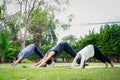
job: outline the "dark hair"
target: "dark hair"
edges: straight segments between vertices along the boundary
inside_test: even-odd
[[[80,64],[81,60],[81,58],[78,58],[76,62],[78,63],[76,64]]]
[[[48,65],[52,63],[52,60],[50,59],[46,62]]]

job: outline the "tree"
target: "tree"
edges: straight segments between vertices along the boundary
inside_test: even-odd
[[[46,42],[48,39],[49,42],[53,42],[51,41],[56,42],[53,40],[56,40],[56,36],[54,32],[55,27],[56,23],[56,20],[53,19],[55,19],[53,14],[50,14],[48,10],[43,10],[39,8],[39,9],[34,10],[31,14],[30,17],[31,20],[32,18],[32,21],[28,30],[29,30],[29,32],[33,35],[34,39],[34,41],[37,41],[35,43],[39,44],[39,42],[40,44],[42,40],[43,42],[43,38]]]
[[[28,26],[30,26],[29,28],[29,32],[33,34],[34,40],[35,42],[39,44],[39,43],[43,42],[51,44],[51,43],[55,43],[57,42],[57,38],[54,31],[56,29],[56,25],[60,23],[59,20],[55,19],[55,13],[57,13],[61,10],[60,7],[56,6],[52,4],[53,5],[46,3],[48,2],[42,1],[40,1],[39,4],[39,6],[32,11],[30,17],[31,23],[33,23]],[[66,1],[58,0],[54,2],[57,3],[59,5],[61,5],[61,3],[69,3]],[[69,26],[64,26],[64,28],[67,27]]]
[[[22,36],[21,32],[22,34],[22,30],[20,30],[20,39],[22,48],[26,47],[25,46],[25,41],[26,41],[28,37],[27,38],[27,33],[28,29],[30,30],[29,28],[32,24],[30,23],[34,23],[35,25],[35,18],[38,19],[39,17],[36,17],[36,15],[41,15],[39,14],[34,13],[36,9],[36,11],[38,10],[42,11],[43,9],[43,13],[44,17],[40,17],[43,18],[42,21],[43,20],[47,23],[44,23],[44,25],[38,22],[41,20],[39,19],[39,21],[36,20],[36,24],[38,24],[40,25],[31,26],[35,28],[36,28],[36,26],[39,31],[38,27],[39,29],[40,27],[37,26],[42,26],[41,29],[45,29],[42,31],[42,30],[38,33],[39,32],[34,33],[36,32],[29,31],[36,34],[33,35],[35,42],[40,43],[42,38],[43,38],[43,36],[39,34],[44,33],[46,33],[44,38],[50,35],[50,36],[53,35],[51,38],[54,38],[50,41],[52,42],[56,42],[52,40],[57,40],[54,34],[54,28],[53,28],[46,29],[46,27],[48,28],[49,25],[46,26],[46,24],[50,24],[52,23],[55,25],[53,26],[50,25],[50,27],[56,27],[57,24],[54,24],[55,17],[52,18],[52,20],[51,19],[51,17],[47,17],[47,16],[45,17],[44,13],[47,14],[45,13],[49,11],[49,14],[54,14],[50,16],[56,16],[55,15],[56,13],[60,13],[59,12],[64,10],[66,8],[63,6],[61,8],[61,5],[66,5],[69,1],[70,0],[54,0],[50,2],[49,1],[39,0],[18,0],[16,1],[17,3],[20,7],[19,13],[19,17],[17,22],[19,22],[19,26],[21,26],[21,28],[24,27],[24,32],[25,32]],[[32,20],[30,17],[32,14]],[[22,24],[25,24],[23,25],[21,25],[21,24],[22,21]],[[50,3],[52,2],[53,4]],[[37,30],[32,30],[35,31]],[[32,27],[31,29],[33,29]],[[46,10],[48,11],[45,11]],[[48,31],[45,31],[46,30]],[[49,32],[50,31],[52,32]]]
[[[54,31],[56,28],[58,24],[60,27],[64,27],[64,29],[67,29],[68,26],[70,26],[59,21],[56,17],[60,12],[65,10],[65,5],[69,3],[69,0],[52,0],[52,5],[51,2],[42,0],[10,0],[10,2],[7,0],[1,0],[6,2],[3,2],[6,4],[8,2],[13,5],[16,4],[19,8],[15,14],[11,15],[7,15],[6,11],[7,13],[6,5],[2,5],[5,7],[1,8],[1,9],[3,13],[4,14],[0,14],[0,16],[2,16],[4,17],[1,17],[2,23],[1,25],[0,23],[0,27],[1,33],[4,30],[9,32],[12,38],[11,39],[13,43],[16,41],[20,40],[21,48],[23,49],[25,47],[26,41],[28,38],[33,39],[34,36],[35,43],[36,42],[41,43],[41,41],[51,44],[51,43],[55,43],[57,42],[57,38]],[[32,29],[36,29],[35,28],[37,29],[32,31],[34,31],[38,30],[38,33],[32,32],[36,34],[32,35],[32,34],[27,35],[28,30],[31,34]],[[23,30],[24,27],[24,34],[22,34]],[[18,32],[20,32],[20,35],[18,35]],[[35,12],[38,11],[38,13]],[[41,13],[39,12],[40,10],[41,12]],[[39,17],[40,15],[41,17],[41,18]],[[68,20],[71,21],[71,20],[72,19]],[[65,25],[63,26],[60,25]],[[42,33],[42,37],[41,35]],[[18,45],[17,43],[16,45]],[[35,25],[36,24],[38,25]]]
[[[4,19],[4,12],[3,14],[4,9],[4,5],[1,5],[0,8],[0,32],[4,31],[3,30],[3,26],[2,28],[3,24],[2,23]]]
[[[6,26],[5,25],[5,18],[6,20],[5,11],[6,7],[5,4],[3,4],[1,5],[0,6],[0,31],[1,33],[4,29],[5,31]],[[5,1],[3,2],[5,3]]]
[[[100,33],[94,33],[94,30],[89,32],[90,33],[83,38],[81,36],[81,38],[76,44],[77,48],[80,48],[76,50],[78,51],[84,47],[89,44],[95,44],[104,54],[111,55],[120,55],[120,49],[119,51],[120,45],[120,25],[116,24],[112,24],[114,25],[107,25],[101,26],[100,31]]]
[[[100,30],[100,37],[99,41],[100,39],[100,44],[99,45],[101,46],[101,50],[105,53],[109,55],[114,55],[112,54],[119,55],[120,52],[119,47],[120,49],[119,43],[120,45],[120,39],[119,41],[120,35],[120,25],[114,24],[112,25],[106,25],[101,27]]]

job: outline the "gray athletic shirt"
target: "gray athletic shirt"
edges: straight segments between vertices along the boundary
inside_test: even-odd
[[[19,53],[18,57],[21,56],[22,56],[24,60],[27,56],[28,56],[33,53],[35,48],[35,44],[31,44],[25,48]]]

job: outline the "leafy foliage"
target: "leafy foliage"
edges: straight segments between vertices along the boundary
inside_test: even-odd
[[[101,27],[100,32],[99,38],[100,37],[99,39],[101,50],[105,53],[109,55],[120,55],[120,49],[119,51],[120,45],[120,25],[115,24],[113,25],[109,26],[111,25],[106,25],[103,27]]]
[[[109,25],[101,26],[100,31],[100,33],[95,33],[93,29],[93,31],[90,31],[89,35],[87,35],[83,38],[82,38],[78,41],[76,45],[77,45],[77,51],[78,51],[84,47],[89,44],[93,44],[97,46],[104,54],[111,55],[120,55],[120,25],[116,24],[112,24],[114,25]]]
[[[48,42],[57,42],[54,40],[57,40],[57,38],[54,32],[56,23],[56,20],[54,20],[54,15],[50,14],[47,10],[38,9],[34,10],[31,14],[30,19],[32,19],[32,21],[29,28],[29,31],[32,35],[33,33],[34,40],[38,42],[36,43],[42,43],[40,42],[46,40],[47,41],[48,39]],[[42,40],[43,39],[45,40]]]
[[[8,49],[10,39],[9,35],[4,32],[6,31],[4,31],[0,33],[0,50],[1,58],[1,62],[4,62],[4,59]]]

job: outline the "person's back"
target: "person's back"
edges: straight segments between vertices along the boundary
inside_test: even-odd
[[[81,54],[82,58],[85,58],[86,61],[87,59],[94,56],[94,49],[93,45],[89,44],[91,45],[89,45],[85,47],[77,53],[80,54]]]
[[[28,46],[21,51],[18,56],[23,56],[23,58],[24,58],[29,55],[33,53],[35,48],[35,44],[32,44]]]
[[[66,42],[61,42],[55,46],[48,51],[47,53],[51,53],[49,52],[53,51],[56,53],[55,56],[61,55],[59,54],[62,53],[62,51],[64,51],[71,55],[73,57],[77,56],[76,55],[76,53],[74,49]]]

